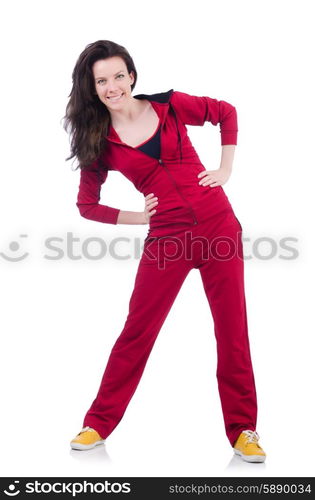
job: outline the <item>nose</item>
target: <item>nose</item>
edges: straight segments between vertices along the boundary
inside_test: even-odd
[[[110,80],[107,85],[107,89],[108,93],[116,93],[118,88],[117,82],[113,80]]]

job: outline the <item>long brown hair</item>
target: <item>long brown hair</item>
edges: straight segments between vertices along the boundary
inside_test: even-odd
[[[135,87],[137,79],[137,72],[133,61],[126,48],[114,42],[107,40],[98,40],[98,41],[88,44],[79,57],[72,72],[72,79],[73,85],[69,95],[70,99],[66,107],[66,113],[63,118],[64,122],[63,126],[67,133],[70,127],[71,143],[70,141],[71,154],[66,160],[76,157],[79,163],[77,167],[82,169],[87,167],[98,158],[105,147],[106,142],[104,138],[107,134],[110,121],[110,114],[106,107],[100,100],[98,96],[95,92],[95,86],[92,68],[93,64],[100,59],[104,59],[115,56],[120,56],[125,62],[129,74],[133,71],[134,77],[134,81],[131,87],[131,91]]]

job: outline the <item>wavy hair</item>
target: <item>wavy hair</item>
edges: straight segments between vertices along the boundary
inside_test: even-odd
[[[66,115],[62,118],[64,122],[63,128],[70,134],[71,139],[70,143],[71,155],[65,159],[67,161],[76,156],[79,164],[75,170],[86,168],[99,157],[106,146],[105,136],[107,135],[110,122],[110,114],[106,107],[100,100],[95,91],[95,84],[92,69],[93,64],[100,59],[104,59],[115,56],[121,57],[124,61],[127,67],[129,75],[133,71],[134,77],[134,81],[131,87],[131,91],[135,87],[137,79],[137,72],[133,60],[125,47],[108,40],[98,40],[98,41],[88,44],[79,56],[72,73],[72,88],[68,97],[70,98],[66,108]]]

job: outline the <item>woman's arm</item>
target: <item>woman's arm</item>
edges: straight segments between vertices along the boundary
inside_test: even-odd
[[[196,96],[177,91],[174,91],[171,97],[170,102],[173,106],[178,116],[185,125],[197,125],[202,126],[207,121],[211,122],[215,126],[220,124],[221,141],[221,145],[237,145],[237,138],[238,128],[236,108],[230,103],[223,100],[219,100],[205,96]]]
[[[88,169],[81,170],[79,190],[77,200],[77,206],[82,216],[91,220],[105,223],[116,224],[148,224],[151,216],[157,211],[155,209],[158,204],[157,198],[151,193],[145,197],[145,207],[143,212],[126,211],[105,205],[99,204],[101,187],[104,183],[107,177],[107,170],[98,170],[98,164],[96,160]]]
[[[175,111],[184,124],[191,125],[202,125],[207,121],[211,122],[214,126],[220,124],[221,142],[222,149],[221,156],[220,168],[216,170],[206,170],[198,174],[198,181],[200,185],[214,187],[225,184],[231,175],[235,149],[237,142],[238,128],[238,124],[236,108],[230,103],[223,100],[219,100],[205,96],[196,96],[174,90],[170,101],[175,109]]]
[[[230,174],[232,170],[233,163],[235,150],[235,145],[230,144],[232,145],[224,145],[222,146],[221,155],[220,170],[225,171]]]
[[[118,215],[117,224],[147,224],[147,222],[145,218],[145,213],[143,212],[137,212],[120,210],[119,214]]]
[[[107,177],[107,171],[98,169],[98,163],[96,159],[89,168],[82,169],[80,175],[80,181],[76,204],[82,217],[98,222],[113,224],[117,224],[117,220],[120,210],[110,206],[100,204],[100,194],[101,186],[105,181]]]

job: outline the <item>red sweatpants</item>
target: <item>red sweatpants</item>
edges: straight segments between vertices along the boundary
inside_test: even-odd
[[[179,232],[174,236],[146,239],[136,275],[134,288],[129,305],[129,312],[123,329],[112,349],[97,396],[86,415],[83,424],[97,430],[103,439],[108,437],[121,420],[142,376],[145,366],[158,334],[189,271],[194,268],[199,270],[213,318],[217,349],[217,380],[225,426],[226,434],[232,446],[243,429],[256,430],[257,402],[255,384],[249,345],[244,287],[244,268],[242,238],[242,229],[232,209],[225,210],[190,228]]]

